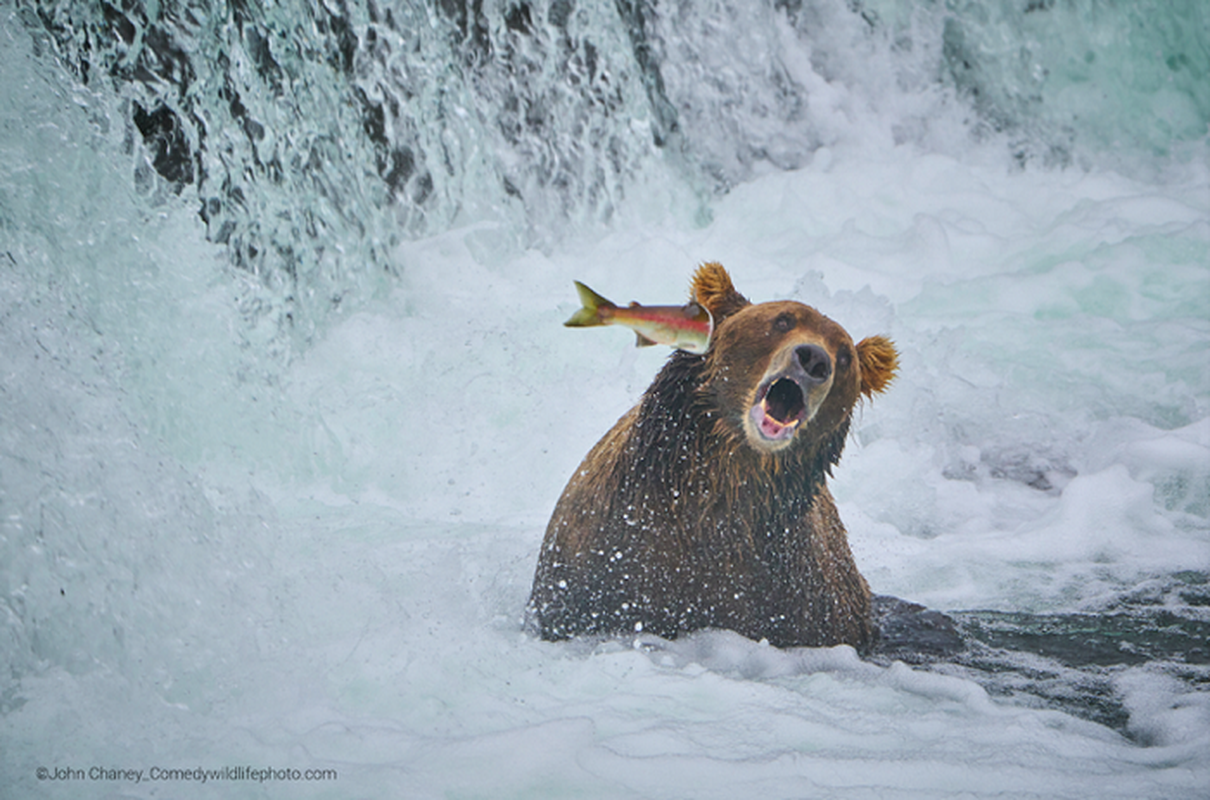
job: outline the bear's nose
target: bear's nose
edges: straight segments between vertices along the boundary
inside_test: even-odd
[[[809,379],[815,383],[823,383],[830,377],[832,369],[830,356],[822,347],[815,345],[803,345],[796,348],[796,355],[798,360]]]

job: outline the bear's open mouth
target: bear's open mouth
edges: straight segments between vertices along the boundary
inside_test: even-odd
[[[774,379],[764,386],[757,401],[750,410],[750,418],[762,438],[773,441],[781,441],[790,438],[806,416],[805,394],[799,383],[790,377],[783,376]]]

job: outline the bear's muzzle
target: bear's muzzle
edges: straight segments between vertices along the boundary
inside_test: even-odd
[[[758,387],[753,402],[744,418],[744,430],[749,443],[756,448],[768,452],[774,452],[791,445],[799,428],[813,418],[830,390],[833,376],[832,358],[822,346],[812,343],[794,343],[784,347],[776,353]]]

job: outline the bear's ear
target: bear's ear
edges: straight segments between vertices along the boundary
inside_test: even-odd
[[[861,384],[860,391],[870,399],[876,393],[883,392],[896,374],[898,367],[898,354],[892,342],[883,336],[866,337],[857,344],[858,361],[860,369]]]
[[[700,265],[693,278],[691,292],[691,299],[710,310],[716,327],[722,319],[748,305],[749,301],[735,290],[730,277],[725,268],[717,262],[710,262]]]

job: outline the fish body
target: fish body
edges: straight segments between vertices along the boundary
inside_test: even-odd
[[[697,354],[706,353],[713,330],[713,318],[705,307],[694,301],[682,306],[644,306],[636,303],[620,307],[576,280],[575,284],[583,307],[564,323],[566,327],[587,327],[620,324],[635,330],[637,346],[666,345]]]

